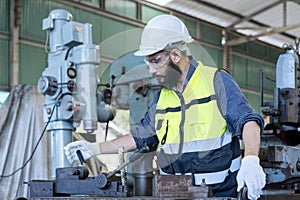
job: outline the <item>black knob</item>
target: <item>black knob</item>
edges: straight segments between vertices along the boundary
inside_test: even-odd
[[[106,174],[102,173],[102,174],[97,175],[96,180],[96,187],[101,188],[99,189],[104,189],[108,187],[109,187],[110,183],[108,179]]]

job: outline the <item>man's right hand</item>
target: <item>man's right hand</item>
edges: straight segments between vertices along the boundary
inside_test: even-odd
[[[87,160],[97,155],[100,155],[101,151],[100,153],[99,144],[97,143],[92,143],[85,141],[76,141],[70,143],[64,147],[65,153],[66,156],[70,163],[77,162],[79,161],[79,159],[76,152],[78,150],[80,150],[83,156],[84,160]]]
[[[238,192],[246,185],[248,189],[248,199],[255,200],[259,198],[262,190],[266,183],[266,176],[264,172],[262,167],[259,165],[260,161],[258,157],[256,156],[248,155],[243,158],[242,161],[240,169],[237,175],[237,180],[238,186],[237,190]]]

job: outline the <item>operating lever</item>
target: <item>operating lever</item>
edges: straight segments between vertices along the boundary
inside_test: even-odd
[[[86,165],[86,161],[85,161],[83,156],[80,150],[77,150],[76,153],[81,164],[82,166],[85,162]]]
[[[248,190],[246,186],[242,188],[238,193],[237,200],[248,200]]]
[[[129,164],[132,163],[138,159],[144,154],[142,153],[147,153],[149,151],[149,147],[147,146],[144,147],[136,151],[134,154],[129,157],[128,161],[123,164],[111,172],[107,175],[107,178],[111,178],[114,175],[119,171],[125,167]]]
[[[108,174],[107,175],[102,173],[103,174],[99,174],[96,178],[96,182],[97,182],[96,186],[102,189],[103,189],[109,186],[110,182],[109,179],[119,171],[125,167],[129,164],[135,161],[140,158],[143,154],[149,152],[149,147],[147,146],[144,147],[138,150],[133,154],[129,157],[128,161],[123,164]]]

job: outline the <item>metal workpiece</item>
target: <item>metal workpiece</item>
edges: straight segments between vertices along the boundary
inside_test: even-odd
[[[212,188],[209,186],[204,185],[202,186],[194,186],[193,183],[193,179],[192,175],[156,175],[154,178],[154,197],[159,198],[175,198],[173,199],[180,198],[194,199],[201,198],[214,199],[213,197]],[[223,198],[218,198],[221,199],[225,199]]]
[[[118,150],[118,156],[119,162],[121,166],[124,165],[125,161],[124,151],[124,147],[119,147]],[[125,168],[124,168],[120,170],[121,182],[122,186],[127,187],[126,173]]]

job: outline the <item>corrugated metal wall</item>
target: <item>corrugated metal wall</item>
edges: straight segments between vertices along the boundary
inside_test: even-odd
[[[20,34],[21,42],[20,46],[19,83],[36,85],[37,81],[47,64],[47,55],[43,48],[46,37],[46,32],[42,30],[42,20],[47,17],[50,11],[58,8],[67,10],[72,13],[74,21],[92,24],[93,43],[98,44],[115,34],[127,30],[139,27],[156,15],[168,13],[167,9],[162,9],[141,3],[139,7],[137,2],[130,0],[105,0],[105,11],[101,4],[101,0],[76,0],[72,1],[46,0],[21,0],[21,19]],[[280,49],[256,42],[252,42],[232,47],[230,56],[232,75],[234,76],[252,105],[258,111],[260,111],[259,92],[259,69],[263,68],[266,76],[275,79],[275,65],[278,54],[282,52]],[[173,13],[184,21],[193,37],[197,38],[213,59],[217,66],[223,66],[223,50],[221,45],[222,29],[212,25],[178,13]],[[9,8],[10,0],[0,0],[0,18],[4,19],[0,25],[0,87],[4,88],[9,86]],[[271,97],[275,84],[270,81],[265,81],[265,90],[269,95],[266,100]],[[80,3],[80,6],[75,6],[73,2]],[[119,20],[111,16],[113,15],[119,16]],[[235,35],[229,35],[230,39],[236,37]],[[107,11],[108,15],[100,14]],[[104,62],[105,65],[109,64]]]

